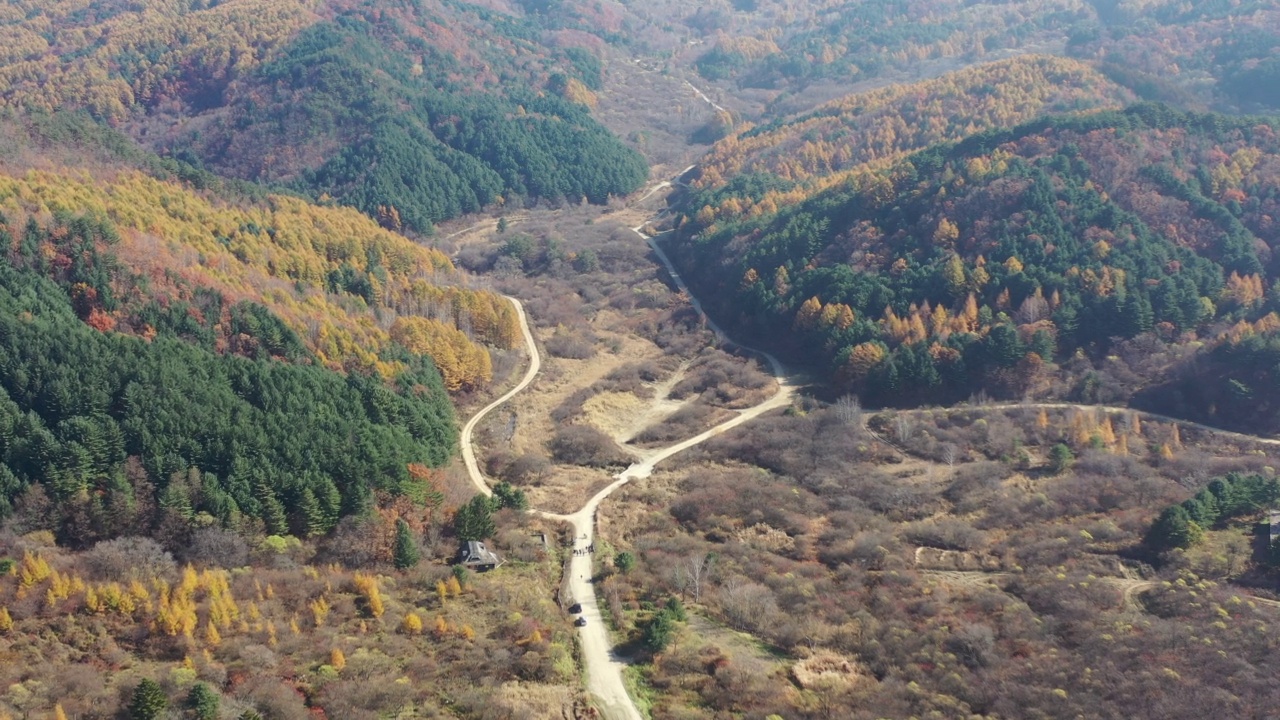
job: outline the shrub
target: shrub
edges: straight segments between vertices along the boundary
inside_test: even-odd
[[[614,466],[625,467],[631,460],[614,441],[602,432],[592,427],[584,425],[573,425],[558,430],[552,439],[550,448],[555,459],[561,463],[603,468]]]
[[[187,562],[195,565],[228,568],[242,567],[248,563],[249,549],[244,539],[235,532],[217,527],[198,528],[192,535],[190,545],[182,554],[182,558]]]
[[[97,580],[126,580],[130,579],[147,580],[154,577],[165,577],[176,571],[176,564],[170,553],[154,540],[143,537],[124,537],[98,543],[85,554],[84,561],[89,574]]]
[[[904,529],[904,535],[913,542],[930,547],[955,550],[971,550],[981,547],[984,543],[984,535],[967,522],[953,518],[939,518],[910,523]]]
[[[545,347],[548,353],[554,357],[570,359],[589,359],[594,356],[595,352],[592,340],[579,334],[561,331],[546,340]]]

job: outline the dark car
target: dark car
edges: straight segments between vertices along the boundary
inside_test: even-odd
[[[577,627],[581,627],[586,626],[587,622],[586,617],[580,616],[575,619],[574,624]]]
[[[574,603],[568,609],[571,614],[577,614],[582,611],[582,607],[580,603]]]

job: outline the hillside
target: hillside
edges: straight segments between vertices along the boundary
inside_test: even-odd
[[[216,171],[252,181],[285,183],[313,197],[328,196],[377,217],[386,227],[429,232],[433,223],[501,201],[603,201],[637,188],[647,175],[644,161],[590,118],[591,86],[599,87],[600,59],[587,48],[542,46],[537,28],[519,17],[451,3],[393,5],[308,3],[285,0],[236,0],[218,4],[103,5],[82,13],[65,6],[18,8],[0,21],[0,32],[11,41],[0,62],[4,104],[21,109],[82,109],[121,128],[140,143]]]
[[[673,244],[693,280],[739,326],[790,350],[793,358],[823,367],[846,390],[860,391],[876,402],[950,401],[984,390],[1002,397],[1044,392],[1098,398],[1098,373],[1081,373],[1072,387],[1054,387],[1050,363],[1071,360],[1078,349],[1102,361],[1115,341],[1150,333],[1163,342],[1184,343],[1217,337],[1227,324],[1265,316],[1275,267],[1270,248],[1277,243],[1274,187],[1280,151],[1275,125],[1266,120],[1180,113],[1163,106],[1139,105],[1128,110],[1040,120],[1009,131],[994,131],[916,154],[886,169],[858,174],[843,185],[770,215],[742,218],[686,217]],[[711,202],[695,192],[686,205],[690,212]]]
[[[241,300],[250,300],[270,308],[324,367],[395,375],[398,366],[389,354],[394,336],[428,332],[441,341],[429,352],[443,371],[450,391],[481,386],[489,380],[489,354],[457,329],[466,326],[478,342],[509,349],[516,340],[515,319],[509,305],[494,295],[466,290],[447,257],[382,228],[353,210],[312,205],[295,198],[275,196],[261,203],[234,204],[126,169],[95,177],[79,169],[0,174],[0,208],[17,228],[29,217],[42,226],[51,218],[88,215],[109,223],[110,253],[129,273],[115,277],[103,273],[88,282],[100,301],[83,312],[96,310],[103,325],[148,334],[158,328],[158,314],[179,319],[180,334],[213,349],[225,349],[236,340],[223,311]],[[73,254],[56,232],[46,245],[54,267]],[[66,277],[68,287],[87,279],[93,268],[75,269],[87,277]],[[91,245],[105,247],[101,237],[88,239]]]
[[[1086,64],[1047,56],[1027,56],[979,65],[940,78],[851,95],[820,106],[801,115],[746,128],[715,144],[699,164],[693,187],[703,190],[718,190],[736,182],[742,183],[715,194],[720,204],[712,209],[753,215],[836,183],[864,165],[882,164],[938,142],[953,141],[985,129],[1011,126],[1043,115],[1099,108],[1119,108],[1133,96]],[[753,199],[754,186],[744,178],[773,178],[778,191]],[[737,199],[738,208],[724,205],[730,198]]]
[[[252,544],[216,528],[202,528],[175,558],[154,543],[137,537],[102,544],[86,553],[72,553],[52,546],[46,533],[0,536],[0,678],[0,717],[129,717],[140,681],[155,681],[151,707],[165,707],[160,717],[225,718],[363,718],[397,714],[416,717],[586,717],[590,710],[576,674],[571,625],[544,590],[556,584],[560,566],[537,546],[495,543],[512,562],[499,574],[451,574],[446,566],[433,564],[395,575],[346,570],[294,542]],[[357,525],[342,540],[353,549],[385,551],[380,521]],[[505,536],[524,540],[531,528],[506,522]],[[38,654],[40,663],[22,662]]]

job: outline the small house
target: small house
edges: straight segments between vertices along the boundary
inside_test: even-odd
[[[486,547],[484,543],[479,541],[467,541],[459,548],[457,564],[478,571],[492,570],[501,564],[500,558]]]

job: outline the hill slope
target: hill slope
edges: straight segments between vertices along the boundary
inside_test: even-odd
[[[1042,364],[1083,349],[1104,352],[1112,340],[1152,332],[1170,341],[1214,332],[1215,322],[1259,318],[1276,268],[1271,250],[1277,238],[1275,179],[1280,163],[1276,126],[1260,120],[1180,113],[1162,106],[1140,105],[1126,111],[1047,119],[924,151],[881,171],[867,172],[804,202],[759,217],[719,220],[694,217],[679,228],[677,247],[684,265],[707,297],[720,297],[721,309],[762,336],[790,340],[792,356],[823,365],[850,388],[882,402],[952,401],[983,388],[1005,396],[1045,390]],[[689,208],[704,203],[696,194]]]
[[[128,131],[134,140],[224,173],[254,181],[285,182],[316,197],[326,194],[378,218],[386,227],[427,232],[434,223],[502,200],[603,200],[638,188],[647,175],[644,161],[589,117],[590,85],[599,86],[600,60],[588,49],[542,46],[536,26],[517,16],[451,3],[374,5],[286,0],[235,0],[218,4],[104,4],[85,11],[36,4],[0,17],[0,36],[10,41],[0,60],[3,103],[14,108],[83,109]]]
[[[785,186],[787,198],[762,196],[760,211],[833,184],[867,164],[883,164],[934,143],[956,140],[984,129],[1010,126],[1047,114],[1102,108],[1117,108],[1133,99],[1131,94],[1082,62],[1044,56],[1027,56],[978,66],[919,83],[892,86],[835,100],[795,117],[745,129],[717,143],[699,165],[699,175],[692,185],[703,190],[716,190],[743,176],[773,175],[781,193]],[[743,213],[757,212],[751,195],[729,189],[715,196],[721,205],[729,196],[737,199]]]

